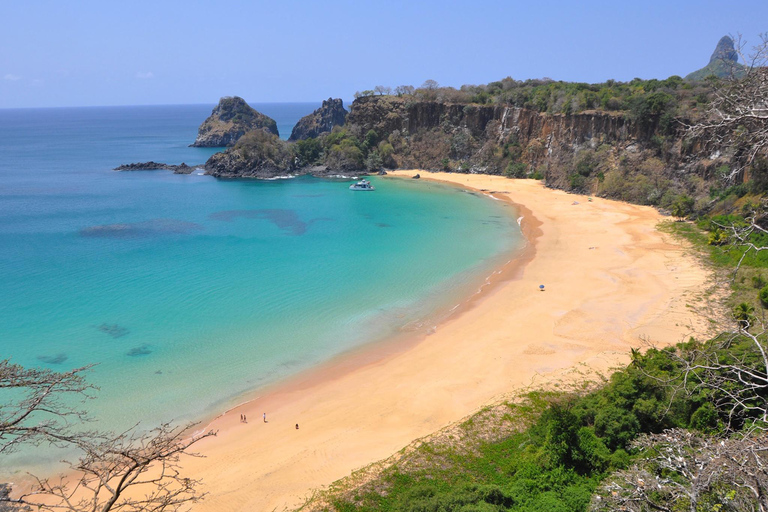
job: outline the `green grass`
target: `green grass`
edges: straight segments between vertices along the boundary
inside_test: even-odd
[[[744,302],[754,306],[757,319],[765,321],[766,315],[765,307],[759,299],[759,291],[764,285],[762,281],[768,282],[768,251],[747,251],[744,257],[746,248],[732,244],[720,245],[709,245],[710,236],[718,227],[709,219],[703,219],[696,223],[686,222],[665,221],[658,226],[659,230],[688,241],[696,251],[705,256],[704,262],[711,264],[715,268],[718,280],[729,287],[728,293],[724,300],[725,307],[729,310]],[[724,225],[742,222],[741,217],[720,215],[714,218],[715,222]],[[755,234],[749,240],[757,246],[768,246],[768,237],[764,234]],[[741,264],[738,271],[734,270],[741,260]]]

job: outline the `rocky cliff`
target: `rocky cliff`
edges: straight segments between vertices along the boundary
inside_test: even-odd
[[[622,112],[595,111],[569,115],[542,113],[527,109],[500,105],[458,104],[412,100],[392,96],[388,97],[364,97],[355,101],[347,120],[349,129],[362,135],[372,130],[391,145],[395,166],[485,172],[493,174],[503,173],[511,161],[522,162],[533,167],[561,157],[563,153],[572,153],[584,148],[595,148],[604,144],[619,144],[646,143],[658,132],[659,116],[649,116],[642,120],[634,120]]]
[[[713,75],[718,77],[739,76],[744,73],[743,66],[738,63],[738,54],[735,48],[733,39],[729,36],[724,36],[718,42],[715,49],[710,58],[709,63],[705,67],[686,75],[685,80],[692,81],[701,81],[708,77]]]
[[[293,129],[289,141],[303,140],[317,137],[323,133],[331,132],[335,126],[344,126],[348,112],[343,106],[343,100],[330,98],[323,102],[321,107],[310,114],[300,119]]]
[[[631,111],[586,111],[575,114],[550,114],[513,106],[467,104],[416,100],[412,97],[372,96],[359,98],[352,104],[345,128],[360,140],[378,140],[375,151],[387,162],[387,167],[503,174],[512,177],[533,177],[545,180],[548,186],[668,208],[677,197],[686,194],[706,202],[711,188],[721,186],[716,176],[730,165],[734,156],[732,149],[713,146],[688,136],[681,121],[643,109]]]
[[[688,137],[683,123],[668,114],[654,113],[652,109],[638,108],[627,111],[587,111],[571,114],[551,114],[503,104],[479,104],[421,100],[414,96],[363,96],[353,102],[345,124],[314,137],[288,143],[263,130],[250,131],[233,147],[211,157],[206,166],[207,173],[220,177],[271,177],[279,175],[310,173],[319,175],[376,172],[383,168],[413,168],[459,172],[501,174],[511,177],[544,179],[548,186],[668,208],[681,195],[686,194],[706,202],[711,188],[719,186],[716,179],[731,162],[735,152]]]
[[[197,147],[227,147],[232,146],[246,133],[259,129],[278,135],[277,125],[274,120],[250,107],[242,98],[235,96],[221,98],[218,105],[214,108],[211,115],[200,126],[197,137],[192,146]]]

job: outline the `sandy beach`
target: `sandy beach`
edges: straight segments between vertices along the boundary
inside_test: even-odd
[[[194,448],[206,458],[184,460],[185,474],[202,480],[209,497],[194,509],[202,511],[269,511],[299,506],[312,490],[325,486],[359,468],[390,455],[414,440],[463,418],[493,400],[516,389],[560,377],[579,364],[602,370],[627,362],[628,348],[641,346],[644,339],[658,345],[675,343],[703,329],[704,322],[693,313],[709,274],[680,245],[654,228],[663,217],[651,208],[550,190],[534,180],[512,180],[495,176],[419,172],[423,180],[438,180],[485,192],[518,205],[523,231],[529,242],[519,265],[422,339],[385,343],[346,355],[318,369],[261,392],[249,402],[215,419],[208,427],[219,431],[217,437],[203,440]],[[409,178],[415,171],[398,171],[385,179]],[[248,424],[239,422],[241,413],[247,416]]]

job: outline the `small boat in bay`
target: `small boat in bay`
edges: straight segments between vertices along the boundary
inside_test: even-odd
[[[376,188],[372,186],[368,180],[363,179],[349,186],[349,190],[357,190],[372,191]]]

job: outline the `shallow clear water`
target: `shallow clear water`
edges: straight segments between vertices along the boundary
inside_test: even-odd
[[[507,260],[522,238],[508,204],[425,181],[372,178],[376,192],[351,192],[349,182],[308,178],[270,181],[220,180],[200,175],[174,175],[166,171],[116,172],[109,170],[122,162],[147,161],[202,163],[214,150],[187,147],[212,106],[200,106],[20,110],[0,110],[0,357],[29,366],[45,366],[59,371],[98,362],[88,378],[100,387],[99,398],[88,405],[104,428],[122,428],[141,420],[148,425],[164,420],[187,420],[222,408],[242,393],[317,364],[348,349],[392,335],[454,305],[480,286],[493,269]],[[293,113],[281,122],[287,125],[304,115]]]

